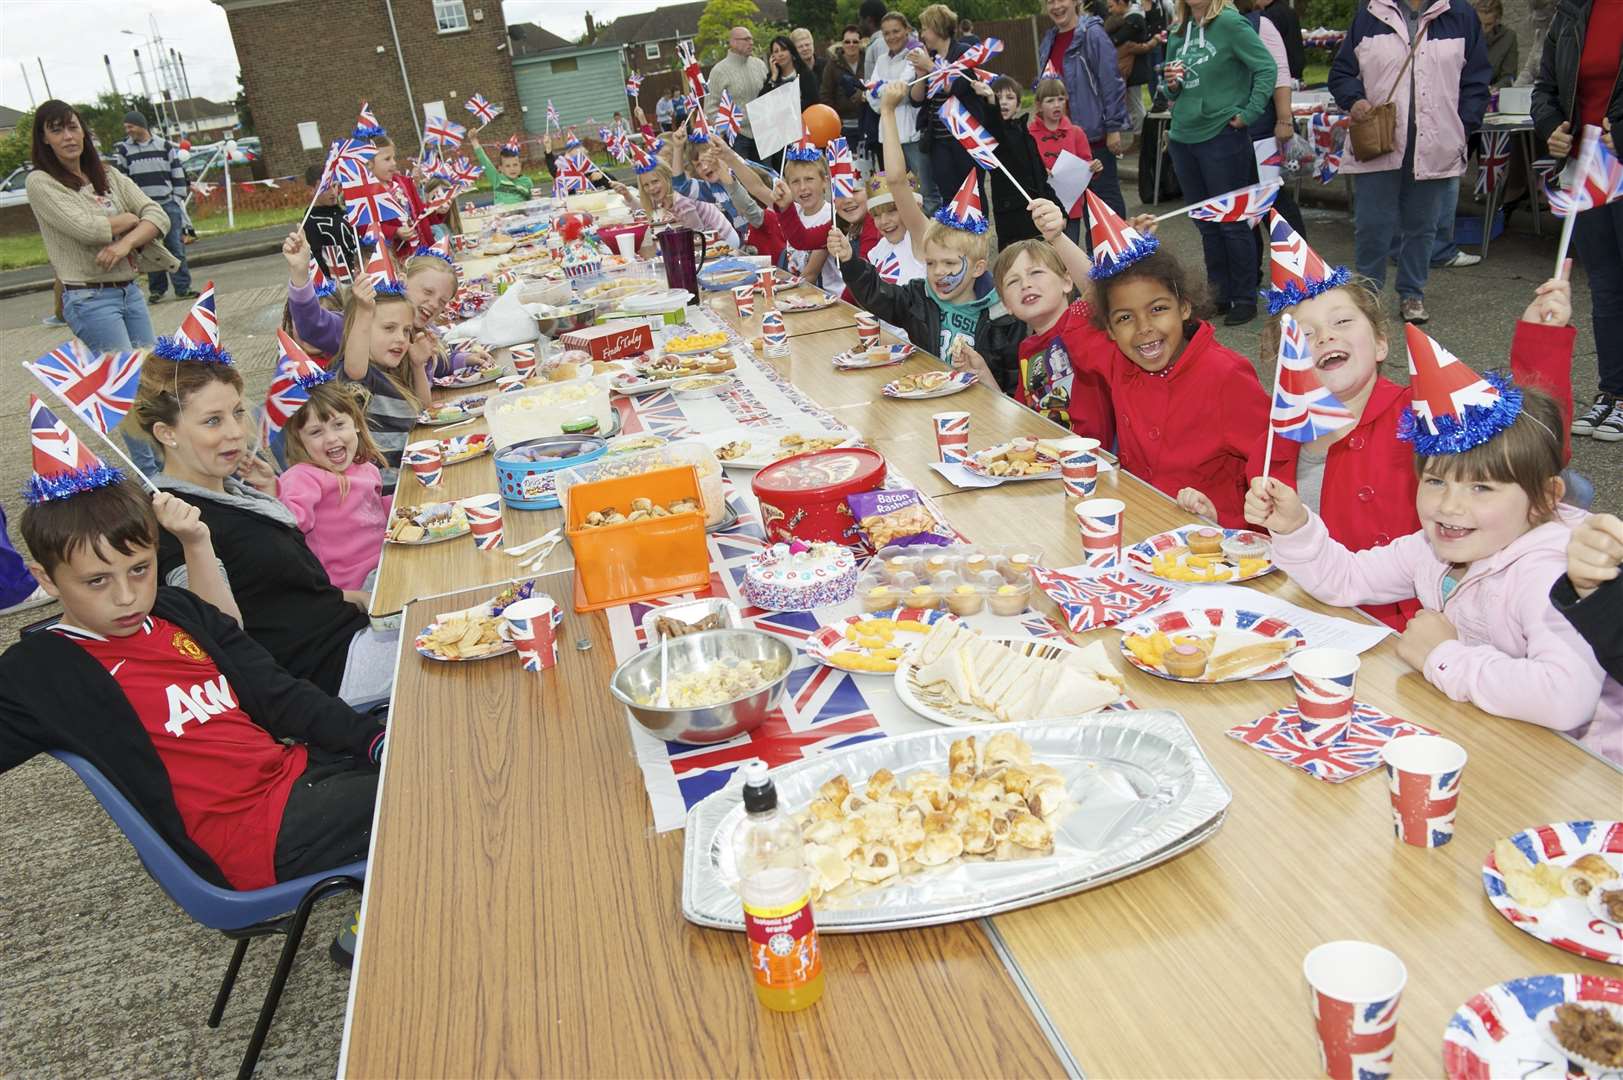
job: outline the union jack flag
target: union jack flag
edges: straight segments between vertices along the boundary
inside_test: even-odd
[[[219,323],[216,311],[214,285],[211,280],[204,288],[178,329],[176,336],[195,346],[219,346]]]
[[[503,107],[489,102],[483,95],[476,93],[465,103],[465,109],[479,119],[482,127],[487,125],[503,112]]]
[[[877,101],[885,84],[885,80],[876,78],[865,82],[864,87],[868,96]]]
[[[119,424],[132,407],[145,355],[141,350],[92,354],[79,340],[72,340],[24,366],[85,422],[104,435]]]
[[[1275,389],[1270,417],[1273,434],[1296,442],[1305,443],[1354,423],[1356,418],[1350,409],[1321,382],[1300,326],[1290,314],[1281,314],[1279,350]]]
[[[1604,205],[1623,197],[1623,163],[1603,144],[1599,127],[1586,124],[1582,134],[1582,147],[1578,156],[1563,176],[1560,191],[1551,193],[1551,210],[1558,216],[1565,216]]]
[[[1226,193],[1189,207],[1187,212],[1192,219],[1214,223],[1237,222],[1253,223],[1270,210],[1283,184],[1276,180],[1270,182],[1251,186]]]
[[[345,205],[345,218],[352,226],[358,229],[389,221],[403,220],[406,214],[391,189],[376,178],[367,165],[347,159],[340,159],[335,165],[334,170]]]
[[[367,139],[385,134],[385,130],[381,126],[372,112],[368,102],[362,101],[352,135],[353,139]]]
[[[1511,132],[1483,132],[1479,160],[1479,168],[1474,187],[1476,195],[1485,195],[1497,190],[1507,171],[1511,156]]]
[[[643,81],[643,76],[635,72],[628,76],[625,86],[628,96],[635,98],[639,95],[641,85]]]
[[[1440,422],[1445,417],[1464,427],[1467,407],[1490,409],[1501,403],[1500,391],[1413,324],[1405,324],[1405,331],[1413,397],[1412,406],[1416,417],[1434,436],[1444,434]]]
[[[933,61],[932,71],[925,78],[929,97],[945,92],[951,84],[961,73],[961,69],[956,63],[950,64],[946,63],[941,56],[936,56]]]
[[[694,52],[692,43],[688,41],[678,41],[677,52],[678,61],[694,98],[701,103],[707,92],[707,80]]]
[[[347,260],[347,255],[342,245],[327,245],[322,248],[322,259],[325,263],[334,281],[348,284],[352,279],[352,273]]]
[[[995,153],[998,143],[975,119],[964,104],[956,98],[949,98],[939,107],[939,114],[948,129],[981,168],[994,171],[1001,167]]]
[[[1086,578],[1040,568],[1032,568],[1033,582],[1061,608],[1072,632],[1082,632],[1115,624],[1137,616],[1170,598],[1174,590],[1162,585],[1139,581],[1119,573],[1105,573]]]
[[[508,138],[502,145],[501,149],[506,152],[516,155],[522,154],[523,148],[523,143],[519,136],[515,133]]]
[[[587,175],[591,163],[582,150],[578,149],[558,157],[558,169],[554,187],[556,193],[565,194],[587,191],[593,189]]]
[[[476,181],[483,172],[483,168],[464,155],[460,155],[448,163],[454,179],[459,183],[469,185]]]
[[[884,255],[876,264],[876,270],[882,281],[894,284],[899,283],[902,275],[902,267],[899,259],[895,251],[887,251]]]
[[[829,161],[829,168],[832,196],[837,199],[853,197],[858,190],[859,182],[852,154],[845,138],[841,136],[829,141],[826,150]]]
[[[546,123],[549,128],[556,124],[561,130],[562,128],[560,117],[551,99],[548,99],[546,109]]]
[[[993,37],[988,37],[967,49],[959,58],[956,63],[966,69],[980,68],[986,62],[1003,51],[1004,45],[1001,40]]]
[[[466,128],[443,117],[432,118],[425,126],[424,141],[426,145],[442,145],[448,147],[454,147],[460,144],[467,134]]]
[[[715,122],[724,133],[730,145],[741,133],[742,109],[734,104],[729,91],[724,89],[719,97]]]
[[[263,418],[262,433],[265,442],[281,431],[296,412],[308,401],[310,388],[332,379],[333,375],[309,357],[283,329],[277,329],[279,360],[267,393]]]
[[[389,255],[388,246],[384,241],[380,231],[375,226],[369,231],[368,242],[373,245],[372,253],[365,260],[363,271],[376,289],[395,285],[395,277],[392,261]]]

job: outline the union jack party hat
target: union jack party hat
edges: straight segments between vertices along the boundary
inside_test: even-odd
[[[1159,246],[1159,239],[1153,235],[1145,236],[1129,225],[1105,202],[1090,190],[1085,193],[1091,223],[1092,266],[1090,278],[1099,280],[1115,276],[1139,260],[1155,252]]]
[[[663,140],[656,139],[652,146],[646,149],[635,143],[630,143],[629,148],[634,170],[637,175],[642,175],[652,171],[658,166],[657,156],[663,145]]]
[[[398,296],[403,294],[404,290],[396,275],[393,262],[387,249],[387,244],[380,231],[375,228],[369,231],[367,240],[373,247],[373,251],[364,264],[364,272],[371,280],[376,294],[380,296]]]
[[[316,297],[323,297],[333,295],[336,291],[336,286],[322,270],[318,261],[312,253],[309,260],[309,277]]]
[[[162,359],[179,362],[184,361],[232,364],[232,357],[219,346],[219,323],[215,308],[215,292],[212,280],[204,288],[174,336],[160,337],[152,353]]]
[[[33,462],[33,473],[25,483],[23,496],[29,505],[65,499],[120,483],[124,477],[118,469],[108,466],[80,442],[76,434],[34,395],[30,395],[29,412]]]
[[[386,131],[378,122],[371,110],[368,102],[363,101],[360,108],[355,126],[351,137],[357,139],[372,138],[385,135]]]
[[[1417,455],[1434,456],[1461,453],[1488,442],[1515,422],[1522,410],[1523,392],[1505,376],[1491,372],[1479,375],[1413,324],[1404,324],[1413,399],[1398,423],[1398,437],[1413,444]]]
[[[449,236],[448,234],[432,245],[423,245],[418,247],[412,255],[416,256],[427,256],[442,260],[455,271],[455,264],[451,253]]]
[[[1350,282],[1350,274],[1345,266],[1330,266],[1312,250],[1276,210],[1270,210],[1268,214],[1271,286],[1264,294],[1271,315]]]
[[[309,393],[315,387],[332,380],[335,376],[309,357],[304,351],[284,330],[278,329],[279,363],[267,392],[264,414],[264,433],[267,438],[282,430],[292,417],[309,399]]]
[[[935,215],[935,220],[957,230],[978,234],[984,234],[989,226],[982,209],[977,187],[980,173],[978,169],[971,169],[956,195],[948,202],[942,204]]]
[[[803,132],[801,137],[787,146],[785,153],[788,160],[803,162],[811,162],[820,160],[823,155],[823,151],[813,143],[809,130],[803,126]]]
[[[1051,58],[1045,64],[1038,81],[1049,79],[1058,79],[1062,78],[1060,71],[1056,68]]]

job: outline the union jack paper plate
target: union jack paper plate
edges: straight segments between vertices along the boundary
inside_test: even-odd
[[[927,372],[895,380],[885,385],[882,392],[885,397],[921,400],[949,396],[967,389],[978,381],[975,372]],[[932,376],[945,375],[939,381]]]
[[[1538,908],[1526,909],[1511,896],[1491,850],[1483,864],[1482,879],[1489,900],[1500,914],[1525,933],[1578,956],[1623,966],[1623,926],[1599,917],[1584,899],[1567,895]],[[1598,854],[1613,866],[1618,878],[1623,878],[1623,822],[1598,820],[1553,823],[1532,828],[1510,837],[1510,841],[1534,864],[1549,862],[1563,867],[1588,854]]]
[[[942,620],[956,621],[956,615],[941,609],[902,608],[887,612],[852,615],[841,621],[821,627],[803,642],[806,654],[819,663],[860,674],[892,674],[896,669],[896,661],[892,660],[889,666],[876,666],[872,670],[835,663],[835,654],[846,653],[856,656],[870,656],[869,650],[846,634],[847,627],[870,624],[882,619],[897,623],[915,623],[928,627]],[[924,640],[917,631],[898,631],[890,642],[905,650],[916,646]]]
[[[465,368],[448,375],[435,377],[432,381],[435,388],[469,388],[490,383],[511,373],[507,368],[498,365],[485,368]]]
[[[992,463],[1012,447],[1013,442],[1004,442],[976,451],[963,461],[964,467],[976,475],[994,478],[1001,481],[1045,480],[1059,478],[1061,474],[1060,462],[1041,451],[1036,452],[1035,463],[1049,465],[1044,471],[1018,475],[999,475],[991,471]]]
[[[871,359],[865,351],[847,351],[836,354],[832,359],[833,366],[842,370],[856,370],[883,367],[898,364],[907,359],[915,350],[912,344],[903,342],[889,345],[886,357],[878,360]]]
[[[1290,766],[1328,783],[1339,783],[1356,778],[1381,766],[1381,749],[1391,740],[1400,736],[1437,733],[1429,727],[1389,715],[1367,703],[1356,702],[1352,722],[1345,736],[1336,743],[1321,746],[1305,738],[1315,725],[1312,721],[1303,722],[1295,707],[1282,708],[1259,719],[1228,729],[1227,734]]]
[[[1223,556],[1206,563],[1209,569],[1202,569],[1203,558],[1192,555],[1188,548],[1189,534],[1208,526],[1191,525],[1156,534],[1126,549],[1125,553],[1129,566],[1137,572],[1167,580],[1183,582],[1191,581],[1237,583],[1263,576],[1276,569],[1270,553],[1263,556],[1264,566],[1247,574],[1241,574],[1239,560]],[[1260,541],[1267,549],[1267,536],[1251,530],[1222,529],[1224,540]]]
[[[528,597],[533,592],[534,582],[530,581],[509,588],[491,599],[461,611],[442,614],[423,627],[413,640],[413,649],[426,658],[441,662],[461,662],[486,659],[517,651],[513,643],[501,634],[501,625],[493,605],[504,596],[511,597],[507,602]],[[497,620],[495,626],[498,636],[496,641],[487,645],[483,651],[476,651],[466,655],[454,654],[432,644],[430,639],[445,620],[457,616],[472,616],[484,620]],[[553,621],[555,629],[562,625],[562,608],[555,605],[553,609]]]
[[[1283,677],[1288,675],[1287,654],[1306,644],[1305,635],[1300,629],[1280,618],[1242,609],[1211,608],[1146,615],[1121,625],[1120,652],[1135,668],[1162,679],[1199,684]],[[1225,645],[1237,648],[1266,641],[1283,641],[1285,645],[1277,660],[1222,678],[1214,678],[1209,674],[1193,677],[1172,675],[1140,658],[1128,644],[1128,638],[1152,634],[1158,631],[1170,636],[1183,635],[1221,639]]]
[[[809,295],[803,296],[796,293],[775,296],[775,305],[781,313],[787,314],[802,313],[825,309],[837,302],[837,297],[808,287]]]
[[[478,393],[436,403],[421,411],[417,419],[418,423],[425,426],[440,426],[458,422],[482,415],[488,395]]]
[[[484,432],[475,434],[452,436],[441,441],[442,465],[450,465],[469,461],[488,453],[493,447],[489,435]]]
[[[1453,1080],[1487,1080],[1494,1077],[1550,1078],[1623,1076],[1623,1069],[1606,1070],[1568,1057],[1550,1029],[1556,1006],[1571,1003],[1602,1007],[1615,1016],[1623,1011],[1623,980],[1583,974],[1548,974],[1515,979],[1491,986],[1468,999],[1452,1016],[1444,1033],[1443,1060],[1446,1076]]]

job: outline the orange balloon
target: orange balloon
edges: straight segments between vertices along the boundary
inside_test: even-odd
[[[803,111],[802,118],[805,129],[810,135],[812,142],[819,147],[826,147],[827,143],[841,134],[841,122],[838,113],[832,108],[823,104],[814,104]]]

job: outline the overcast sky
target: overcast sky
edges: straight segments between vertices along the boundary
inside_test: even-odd
[[[224,10],[210,0],[19,0],[0,0],[0,103],[21,110],[50,96],[85,101],[110,88],[102,54],[112,57],[114,78],[123,94],[140,88],[132,48],[141,48],[144,65],[150,51],[144,40],[153,34],[149,18],[154,16],[165,46],[183,55],[193,94],[214,100],[231,101],[237,92],[237,63]],[[623,14],[648,11],[661,6],[661,0],[502,0],[507,22],[535,22],[571,41],[585,31],[585,14],[590,11],[599,25]],[[290,27],[290,47],[299,48],[301,35]],[[148,83],[156,84],[154,72],[148,67]],[[399,3],[428,3],[424,0],[395,0]]]

